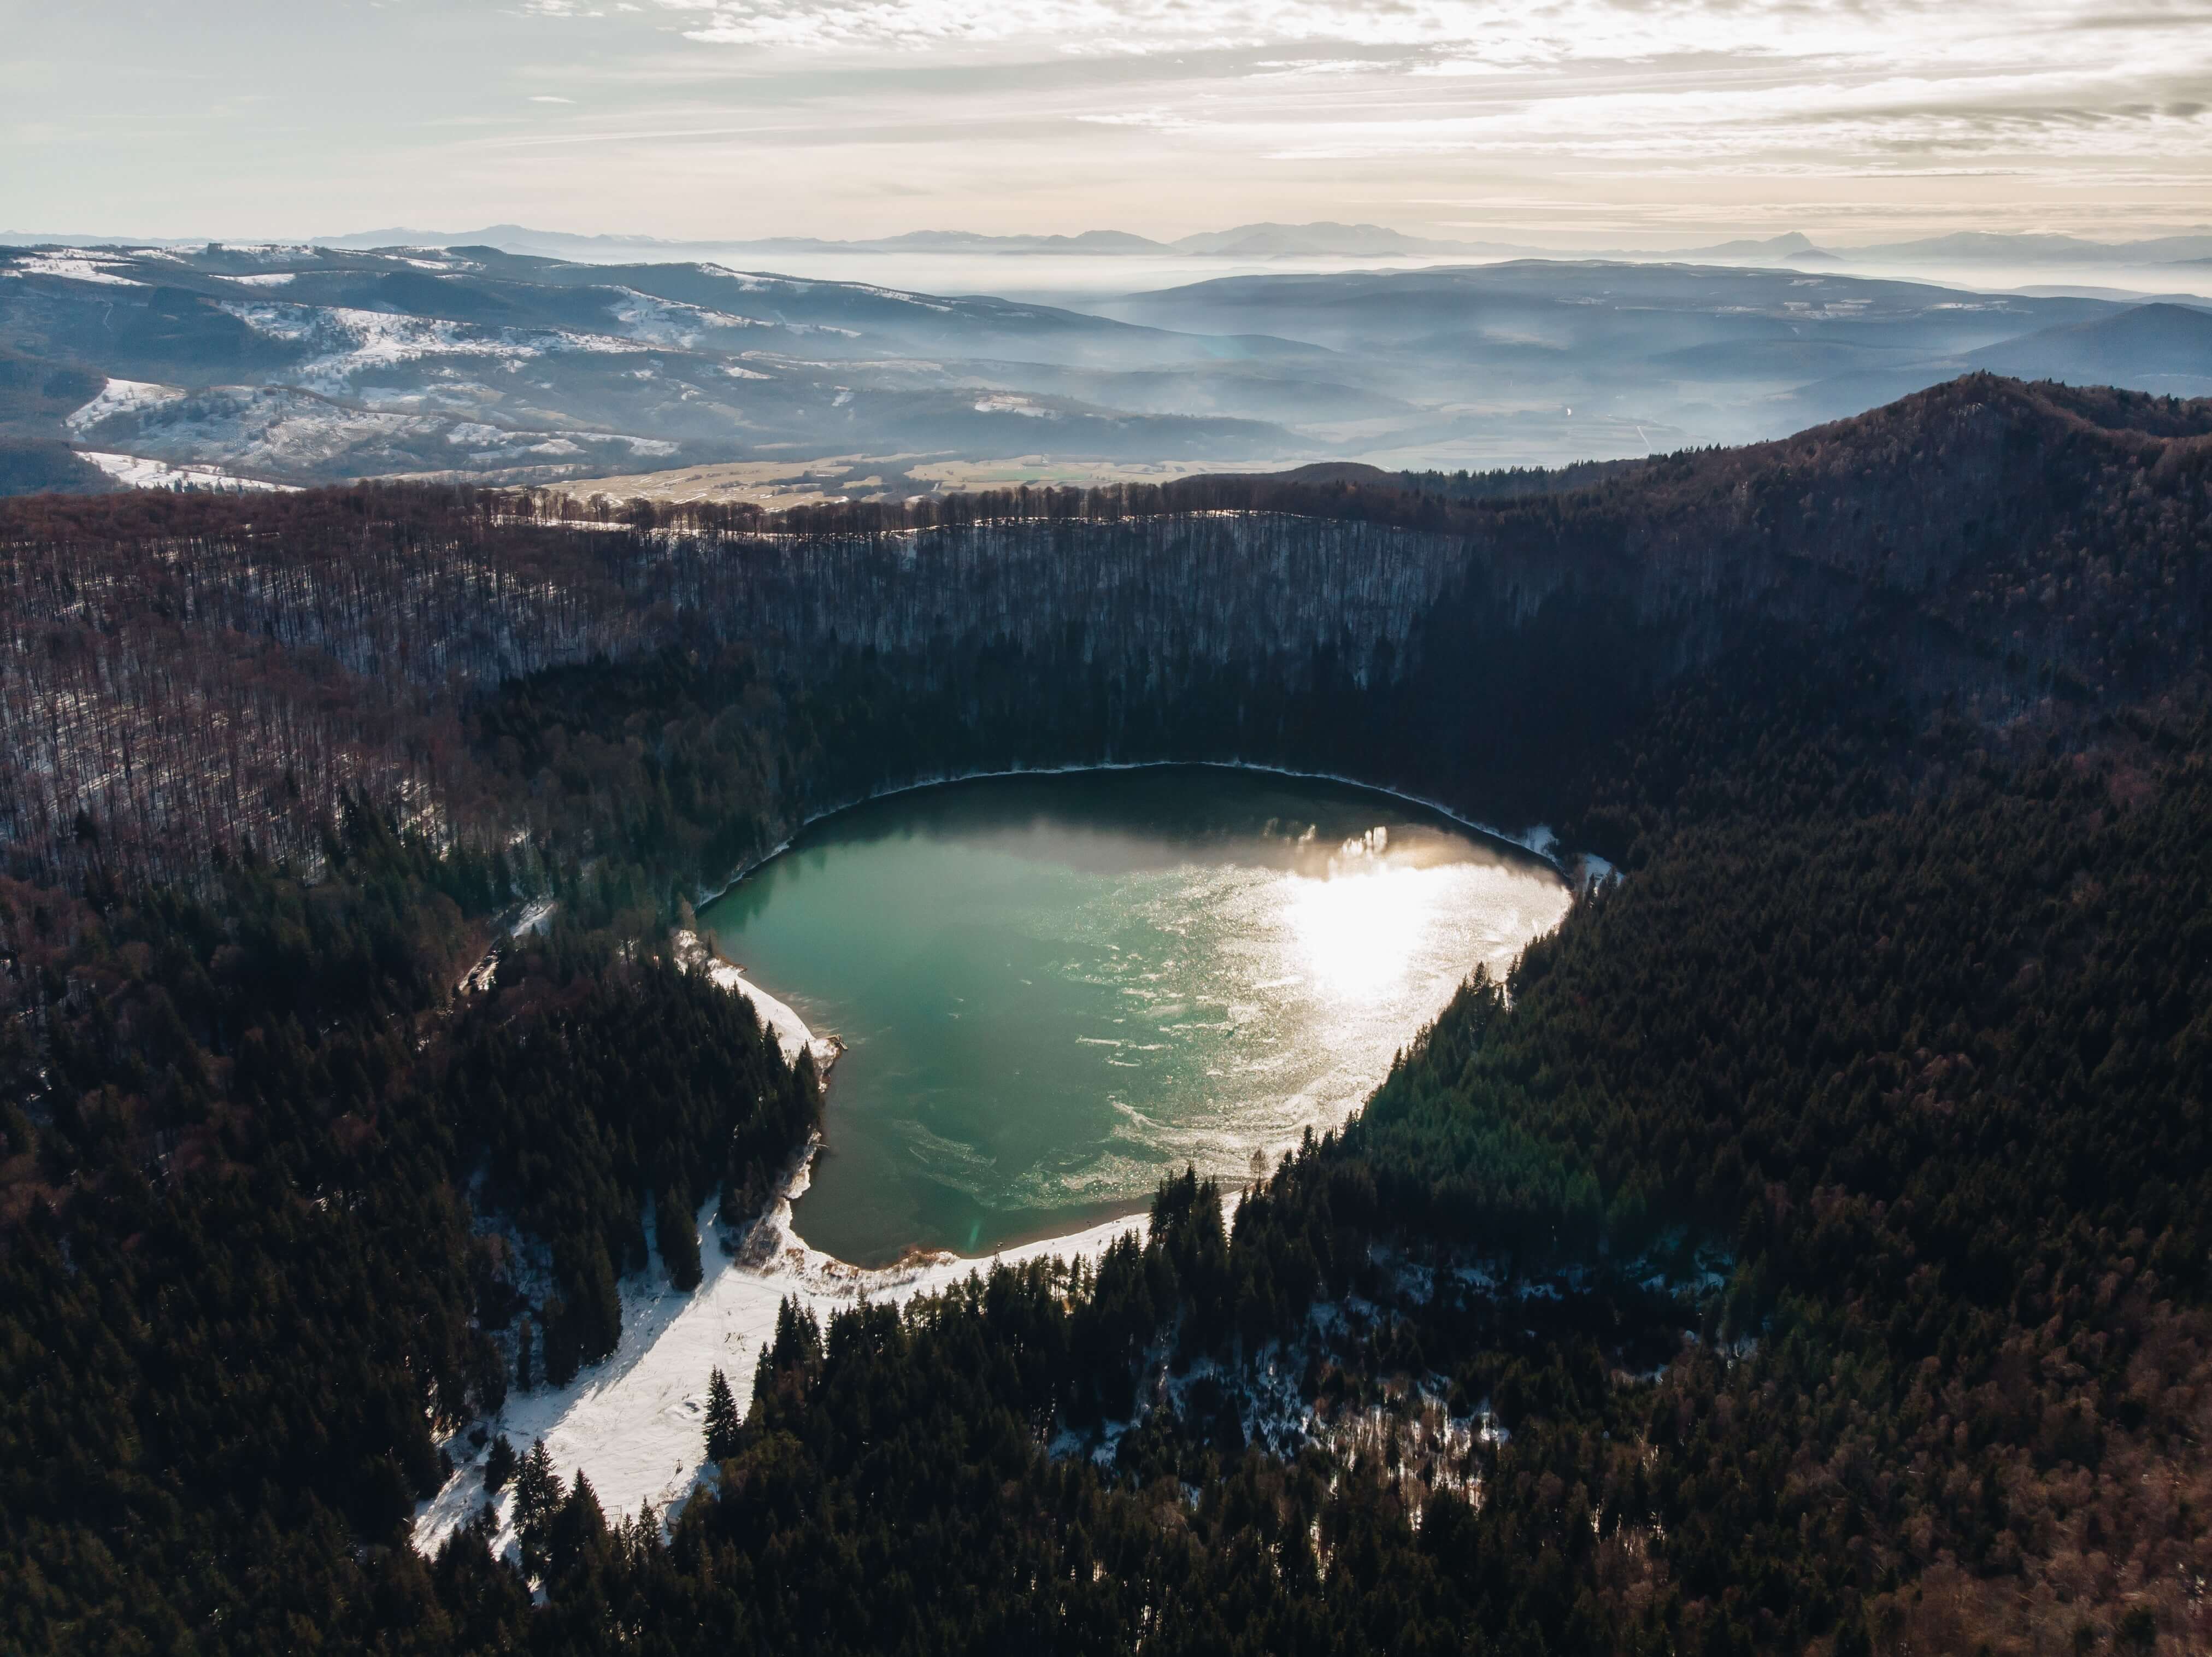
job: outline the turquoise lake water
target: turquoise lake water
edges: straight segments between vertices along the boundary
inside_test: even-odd
[[[1568,906],[1568,890],[1548,863],[1404,801],[1346,786],[1225,768],[1180,766],[977,780],[891,796],[827,819],[700,913],[700,923],[761,987],[847,1045],[828,1088],[824,1145],[794,1218],[806,1241],[857,1264],[881,1264],[915,1247],[980,1253],[1141,1207],[1161,1177],[1187,1163],[1241,1180],[1312,1127],[1338,1126],[1480,961],[1500,971]]]

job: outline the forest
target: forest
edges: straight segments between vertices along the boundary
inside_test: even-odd
[[[1780,443],[1488,489],[1433,479],[1196,480],[1155,495],[1013,496],[763,521],[641,508],[587,527],[520,496],[371,487],[260,500],[42,497],[0,508],[9,582],[0,1068],[0,1639],[22,1651],[1921,1652],[2197,1651],[2212,1638],[2212,1199],[2211,406],[1981,379]],[[1085,1266],[1000,1267],[936,1300],[781,1322],[741,1419],[709,1419],[714,1487],[674,1515],[614,1514],[523,1445],[502,1487],[523,1546],[501,1559],[482,1520],[426,1559],[406,1539],[449,1431],[611,1349],[625,1275],[696,1273],[696,1205],[749,1203],[819,1119],[819,1087],[734,1000],[671,964],[690,904],[814,814],[893,783],[1011,764],[1227,757],[1339,771],[1559,831],[1621,866],[1500,982],[1473,980],[1354,1119],[1229,1195],[1189,1176],[1161,1187],[1148,1236]],[[1255,1410],[1281,1384],[1310,1423],[1287,1442]],[[1680,1262],[1718,1258],[1709,1290],[1678,1293]],[[558,902],[544,930],[513,929],[525,898]]]

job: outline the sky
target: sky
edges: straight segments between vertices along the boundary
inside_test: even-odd
[[[297,239],[395,226],[455,231],[489,223],[685,240],[878,236],[927,228],[1000,233],[1119,228],[1163,238],[1259,220],[1368,220],[1439,238],[1654,248],[1800,229],[1833,247],[1976,228],[2129,238],[2212,223],[2212,0],[199,0],[197,4],[0,0],[0,228],[46,233]]]

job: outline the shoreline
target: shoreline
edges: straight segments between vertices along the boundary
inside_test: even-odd
[[[881,1269],[854,1266],[809,1245],[792,1228],[793,1205],[806,1191],[821,1141],[817,1133],[796,1154],[765,1209],[737,1231],[708,1198],[697,1214],[705,1272],[701,1286],[689,1292],[671,1288],[655,1248],[646,1270],[622,1282],[623,1331],[617,1351],[563,1385],[511,1396],[494,1418],[470,1425],[507,1436],[519,1452],[542,1438],[563,1482],[587,1475],[611,1520],[650,1508],[665,1524],[716,1476],[703,1455],[704,1404],[712,1371],[721,1368],[741,1411],[750,1407],[757,1355],[772,1339],[781,1306],[792,1297],[821,1320],[862,1302],[894,1305],[950,1288],[999,1264],[1096,1258],[1123,1235],[1146,1239],[1149,1216],[1140,1212],[981,1256],[916,1253]],[[441,1441],[457,1468],[435,1496],[417,1506],[409,1543],[427,1558],[490,1500],[497,1518],[494,1552],[517,1548],[513,1483],[490,1499],[482,1487],[483,1453],[460,1429]]]
[[[1036,1249],[1062,1241],[1079,1241],[1098,1230],[1141,1220],[1149,1211],[1149,1198],[1109,1205],[1112,1210],[1072,1231],[1049,1226],[1031,1235],[1004,1240],[991,1253],[963,1256],[952,1250],[911,1245],[892,1261],[874,1265],[847,1261],[807,1243],[796,1231],[792,1205],[810,1188],[814,1161],[825,1142],[819,1130],[806,1142],[764,1211],[750,1220],[732,1223],[718,1214],[714,1221],[730,1234],[746,1238],[736,1258],[744,1259],[753,1235],[773,1220],[782,1235],[813,1259],[837,1270],[887,1276],[959,1260],[984,1264],[1012,1251]],[[677,965],[684,971],[705,971],[713,984],[750,1002],[764,1026],[775,1031],[789,1063],[803,1048],[814,1053],[818,1074],[825,1082],[846,1045],[834,1033],[817,1037],[793,1008],[768,993],[696,929],[678,929],[672,934]]]
[[[763,1026],[776,1035],[787,1063],[795,1064],[800,1051],[811,1051],[818,1076],[826,1080],[845,1045],[837,1036],[817,1037],[799,1014],[785,1002],[769,994],[748,976],[743,967],[727,959],[697,928],[672,930],[672,952],[679,970],[704,972],[712,984],[748,1002]]]
[[[703,1417],[710,1374],[721,1368],[742,1410],[750,1405],[755,1361],[789,1297],[823,1320],[860,1302],[893,1305],[951,1288],[999,1264],[1093,1259],[1120,1238],[1149,1234],[1149,1203],[1140,1200],[1082,1226],[1000,1245],[985,1255],[915,1248],[884,1266],[859,1266],[810,1244],[795,1228],[794,1206],[808,1190],[823,1139],[818,1130],[795,1153],[762,1210],[745,1216],[722,1215],[710,1197],[695,1216],[702,1243],[703,1282],[689,1293],[671,1288],[658,1254],[619,1285],[623,1318],[617,1351],[562,1385],[510,1396],[496,1416],[447,1435],[442,1442],[457,1467],[435,1496],[417,1507],[410,1544],[427,1556],[483,1508],[482,1451],[467,1438],[472,1429],[507,1436],[518,1451],[541,1438],[564,1481],[587,1473],[610,1518],[651,1507],[665,1521],[715,1476],[703,1459]],[[826,1079],[844,1047],[834,1035],[817,1035],[800,1015],[722,954],[696,923],[671,934],[674,964],[747,1001],[791,1062],[808,1051]],[[1462,828],[1530,853],[1573,881],[1547,831],[1510,837],[1426,800],[1332,775],[1233,762],[1136,762],[994,772],[924,781],[868,796],[871,801],[959,781],[1162,768],[1188,764],[1348,786],[1416,806]],[[513,1486],[494,1499],[495,1551],[515,1547]],[[726,883],[723,892],[791,844],[789,840]],[[1224,1193],[1224,1219],[1232,1221],[1239,1186]]]
[[[1176,768],[1215,769],[1331,783],[1381,795],[1432,812],[1462,828],[1527,852],[1549,865],[1576,892],[1601,880],[1614,871],[1614,865],[1591,854],[1566,851],[1547,826],[1539,824],[1518,833],[1477,821],[1437,800],[1333,772],[1297,770],[1279,765],[1241,760],[1169,760],[1105,761],[960,772],[924,778],[875,791],[805,818],[776,845],[741,867],[718,886],[701,889],[692,899],[695,911],[721,899],[743,880],[789,850],[812,826],[860,807],[926,789],[976,781]]]

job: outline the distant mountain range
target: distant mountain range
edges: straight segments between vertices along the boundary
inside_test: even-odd
[[[882,238],[841,240],[788,236],[677,243],[648,237],[586,236],[501,224],[464,233],[441,233],[398,227],[313,239],[314,245],[363,250],[405,246],[435,247],[475,245],[562,257],[582,257],[617,249],[656,248],[674,256],[699,252],[778,253],[1075,254],[1260,258],[1292,256],[1383,257],[1419,254],[1526,253],[1536,250],[1492,243],[1451,241],[1413,237],[1377,225],[1320,222],[1296,225],[1261,222],[1164,241],[1121,231],[1098,230],[1075,235],[988,235],[961,231],[923,230]]]
[[[675,258],[688,250],[830,253],[1182,255],[1204,258],[1397,257],[1459,254],[1486,258],[1593,257],[1698,262],[1830,265],[1891,263],[2166,264],[2212,259],[2212,229],[2126,242],[2102,242],[2054,235],[1962,232],[1918,240],[1841,247],[1822,247],[1802,232],[1673,249],[1618,249],[1563,255],[1561,250],[1522,242],[1442,240],[1409,235],[1382,226],[1322,222],[1302,224],[1259,222],[1163,241],[1121,231],[1097,230],[1074,235],[996,235],[930,229],[884,238],[841,241],[795,237],[680,243],[640,237],[583,236],[505,224],[453,235],[395,228],[316,240],[318,245],[364,249],[395,246],[445,247],[473,244],[565,257],[587,257],[598,250],[661,247]]]
[[[1910,262],[2069,263],[2154,265],[2212,258],[2212,228],[2185,234],[2122,242],[2102,242],[2057,235],[2012,235],[1961,231],[1929,239],[1852,247],[1843,251],[1854,260]]]
[[[1974,369],[2191,396],[2212,394],[2212,309],[2086,297],[1999,295],[1803,270],[1799,238],[1711,250],[1708,261],[1520,260],[1224,277],[1093,302],[1083,309],[769,274],[713,261],[579,262],[495,249],[0,247],[0,491],[76,482],[211,481],[222,474],[291,485],[386,474],[554,483],[695,466],[856,458],[871,490],[896,496],[932,487],[930,466],[951,460],[1232,466],[1334,457],[1395,469],[1562,463],[1767,437],[1863,410]]]
[[[1214,259],[1588,258],[1825,268],[1893,265],[2201,265],[2212,261],[2212,228],[2129,241],[2095,241],[2062,235],[1959,232],[1930,238],[1850,247],[1822,247],[1802,232],[1671,249],[1564,250],[1530,243],[1423,238],[1372,223],[1262,222],[1164,241],[1119,230],[1093,230],[1074,235],[995,235],[951,230],[921,230],[883,237],[840,240],[796,236],[680,240],[638,235],[574,234],[503,223],[452,233],[400,226],[309,238],[307,245],[360,251],[389,248],[483,247],[506,252],[597,263],[780,254],[1084,256]],[[202,239],[149,239],[0,231],[0,245],[199,247]]]

